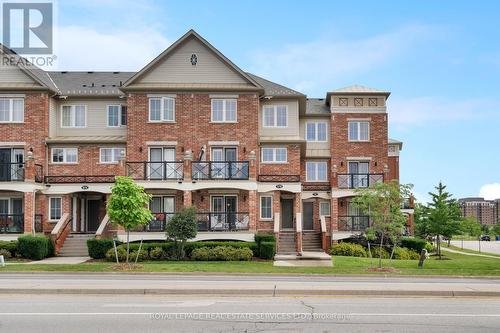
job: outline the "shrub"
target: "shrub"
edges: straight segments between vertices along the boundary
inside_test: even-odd
[[[94,259],[102,259],[106,257],[106,254],[108,250],[113,248],[113,240],[111,239],[101,239],[91,238],[87,240],[87,244],[89,256]]]
[[[149,251],[149,256],[151,260],[160,260],[164,258],[165,256],[165,254],[162,248],[160,247],[155,247]]]
[[[5,249],[0,249],[0,256],[4,256],[5,259],[11,258],[12,257],[11,252]]]
[[[6,250],[10,252],[11,257],[15,257],[17,255],[18,249],[18,241],[14,241],[0,241],[0,249],[2,249]]]
[[[262,241],[260,244],[260,248],[259,252],[260,254],[260,258],[265,259],[271,259],[274,257],[275,253],[275,242],[269,241]]]
[[[139,255],[137,259],[137,261],[141,261],[148,260],[149,258],[147,250],[141,249],[141,251],[133,251],[131,252],[129,257],[129,261],[135,261],[138,254],[139,252]]]
[[[22,257],[34,260],[40,260],[50,256],[53,248],[51,240],[43,236],[39,236],[25,235],[18,238],[18,247],[19,253]]]
[[[117,250],[118,258],[120,262],[124,262],[126,260],[126,256],[127,254],[126,249],[125,249],[121,247],[117,247]],[[115,253],[113,247],[106,252],[106,259],[109,261],[116,261]]]
[[[366,251],[361,245],[352,243],[345,242],[341,242],[337,244],[336,244],[331,248],[330,252],[332,255],[347,256],[361,257],[365,257],[367,256],[367,252]]]
[[[394,248],[394,253],[393,257],[394,259],[403,260],[418,260],[419,258],[419,254],[415,251],[410,249],[399,247]]]
[[[193,250],[191,255],[192,259],[199,261],[246,261],[251,260],[253,253],[249,248],[238,248],[218,246],[219,247],[211,248],[206,247],[198,248]]]
[[[387,259],[390,257],[390,253],[387,252],[385,248],[377,246],[372,246],[371,249],[372,257],[374,258],[378,258]]]
[[[431,252],[433,248],[432,249],[432,244],[431,244],[427,241],[423,239],[417,238],[412,238],[406,237],[401,239],[401,246],[415,251],[420,254],[422,250],[422,249],[426,248],[428,252]]]

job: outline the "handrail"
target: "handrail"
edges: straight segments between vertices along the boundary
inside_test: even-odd
[[[275,212],[274,215],[274,233],[279,233],[280,231],[280,214],[279,212]]]
[[[95,234],[96,238],[97,238],[101,237],[109,221],[109,217],[107,213],[102,220]]]
[[[51,232],[51,237],[53,240],[55,248],[56,253],[58,253],[62,246],[66,238],[70,231],[71,230],[67,227],[71,225],[70,223],[72,220],[69,213],[64,213],[61,217]]]
[[[61,233],[61,229],[64,230],[64,229],[69,221],[70,221],[69,217],[70,217],[69,213],[64,213],[58,221],[57,223],[52,230],[51,233],[52,236],[56,236]]]
[[[326,233],[327,232],[326,227],[326,217],[324,216],[320,216],[320,228],[322,233]]]
[[[328,240],[327,239],[326,217],[324,216],[320,216],[320,221],[321,239],[322,249],[323,249],[327,251],[329,248],[329,244],[327,244]]]

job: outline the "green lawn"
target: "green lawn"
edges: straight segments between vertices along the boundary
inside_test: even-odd
[[[380,273],[366,272],[370,265],[370,259],[366,258],[342,257],[334,257],[334,267],[273,267],[272,262],[253,261],[249,262],[207,262],[185,261],[153,262],[143,262],[144,267],[133,272],[166,272],[231,273],[266,273],[289,274],[339,274],[343,275],[356,274],[380,274],[385,275],[389,273]],[[392,273],[392,275],[444,275],[467,276],[500,276],[500,260],[493,258],[484,258],[450,253],[446,253],[447,260],[438,260],[434,257],[426,261],[423,269],[417,269],[417,261],[390,260],[384,260],[384,267],[393,267],[401,271],[400,273]],[[114,272],[112,263],[102,262],[92,262],[75,265],[9,264],[5,268],[0,268],[0,272],[12,272],[35,271],[45,272],[49,271],[66,272]],[[373,265],[377,266],[377,260],[373,258]]]

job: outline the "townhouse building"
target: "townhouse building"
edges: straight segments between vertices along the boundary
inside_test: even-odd
[[[279,253],[327,249],[331,242],[364,231],[370,224],[369,218],[351,204],[355,189],[399,179],[399,157],[403,143],[388,138],[388,116],[386,104],[390,92],[358,86],[329,91],[324,98],[309,98],[301,93],[242,70],[192,29],[138,72],[47,72],[30,65],[3,46],[2,57],[19,61],[2,62],[0,69],[0,236],[37,232],[51,235],[58,251],[63,251],[68,239],[77,234],[124,237],[124,231],[112,227],[106,214],[106,207],[116,175],[129,175],[152,195],[150,207],[156,219],[131,233],[133,239],[165,239],[165,226],[171,216],[183,207],[194,205],[197,211],[198,240],[218,239],[252,240],[257,231],[275,232]],[[402,207],[408,216],[408,231],[412,229],[412,202],[405,202]]]

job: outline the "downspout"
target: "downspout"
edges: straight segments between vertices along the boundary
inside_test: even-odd
[[[36,192],[38,191],[34,190],[32,192],[32,222],[33,220],[32,229],[32,235],[35,236],[36,234],[35,230],[35,226],[36,220],[35,222],[36,212],[35,206],[36,200],[35,201]]]

